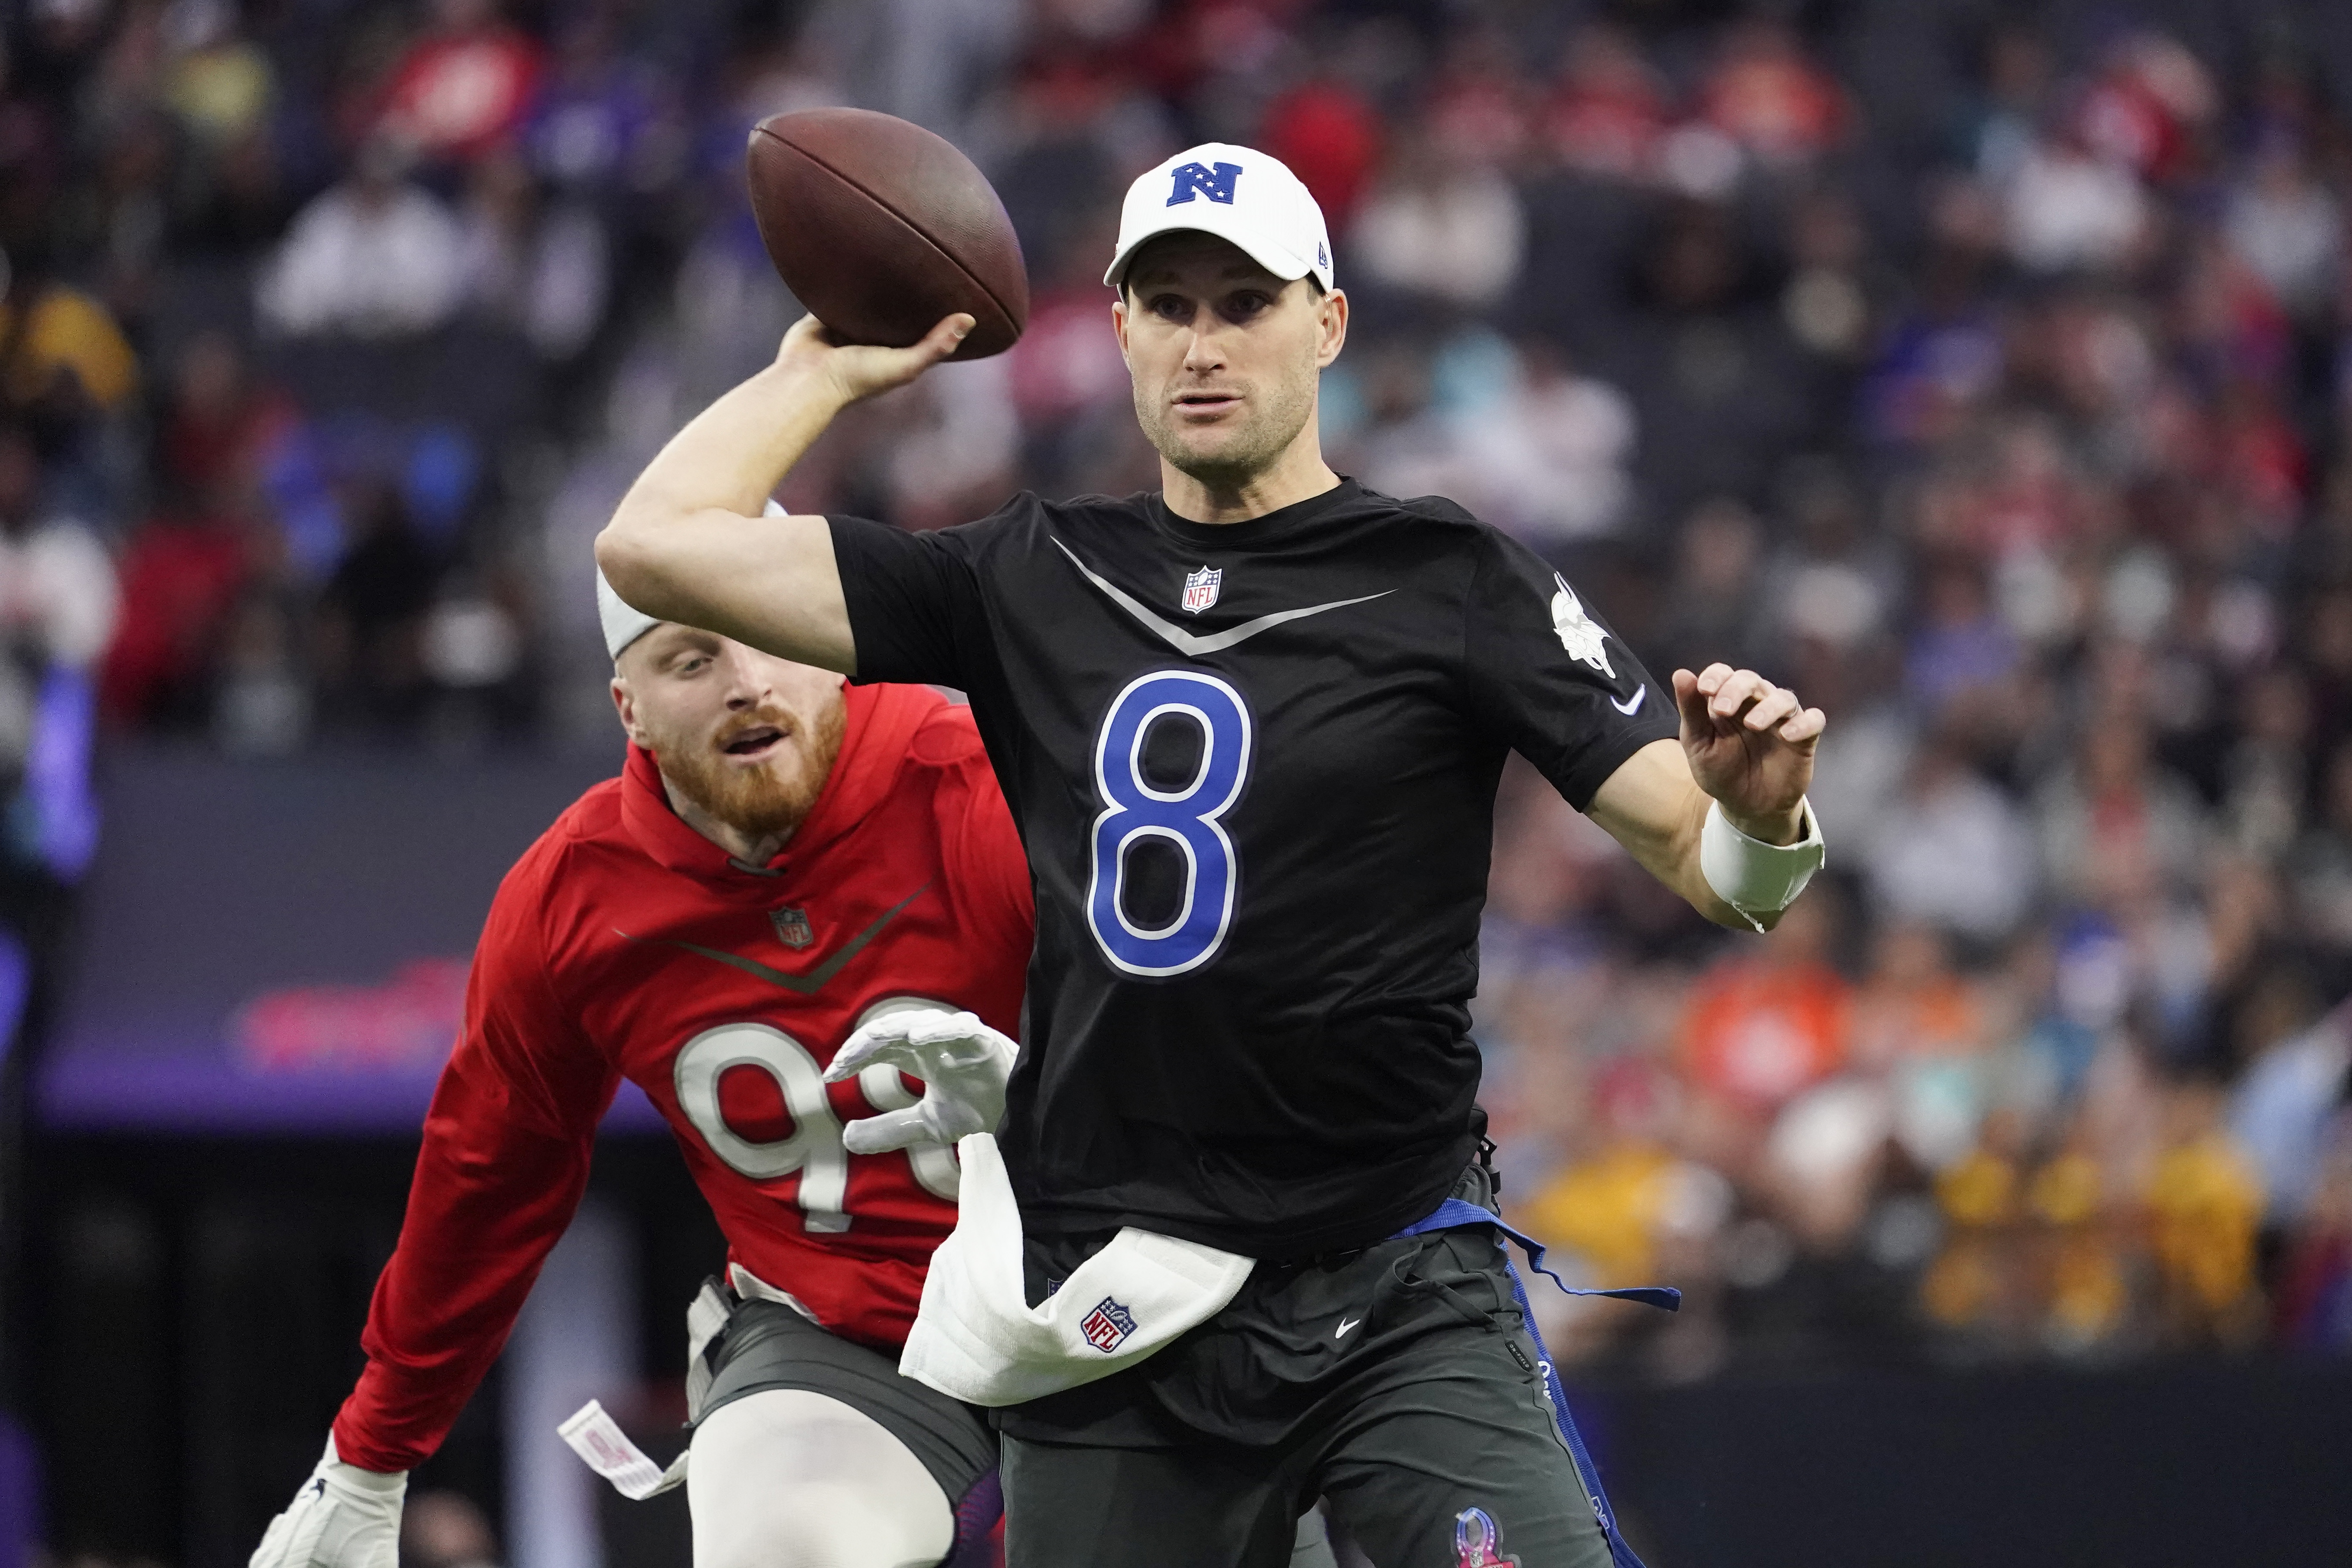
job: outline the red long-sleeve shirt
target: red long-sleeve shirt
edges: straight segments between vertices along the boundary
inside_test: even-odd
[[[840,1148],[839,1123],[913,1100],[908,1082],[884,1068],[828,1088],[821,1069],[862,1019],[905,998],[969,1009],[1002,1031],[1016,1031],[1032,934],[1031,889],[1022,847],[968,714],[923,687],[851,687],[842,752],[806,822],[768,868],[747,871],[675,816],[649,754],[632,749],[624,775],[592,788],[523,856],[500,886],[474,959],[461,1037],[434,1095],[400,1242],[375,1290],[364,1338],[368,1365],[333,1426],[341,1458],[369,1470],[406,1470],[434,1451],[504,1342],[526,1294],[584,1191],[597,1123],[625,1075],[662,1111],[729,1241],[730,1260],[794,1297],[832,1331],[895,1353],[911,1323],[929,1256],[954,1222],[952,1157],[942,1149],[852,1158]]]

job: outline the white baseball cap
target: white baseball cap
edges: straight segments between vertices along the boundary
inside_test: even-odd
[[[600,570],[596,577],[596,592],[601,626],[609,654],[615,661],[628,646],[660,624],[657,618],[644,614],[623,601]]]
[[[1117,289],[1136,249],[1160,234],[1189,230],[1211,233],[1230,241],[1276,277],[1286,281],[1312,275],[1326,291],[1334,286],[1328,237],[1321,208],[1301,181],[1279,160],[1254,149],[1227,143],[1203,143],[1183,151],[1135,180],[1125,195],[1116,252],[1104,278],[1105,284]]]
[[[596,592],[601,626],[609,654],[615,661],[625,648],[662,622],[657,618],[645,614],[624,601],[599,570],[596,575]],[[762,510],[765,516],[779,517],[787,515],[785,509],[772,498]]]

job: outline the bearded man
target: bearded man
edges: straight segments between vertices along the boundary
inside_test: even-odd
[[[369,1363],[334,1425],[321,1462],[254,1553],[253,1568],[394,1568],[404,1473],[435,1451],[491,1362],[585,1187],[596,1126],[625,1076],[663,1113],[730,1244],[725,1280],[709,1283],[691,1310],[689,1489],[697,1568],[913,1568],[990,1561],[997,1444],[972,1408],[896,1373],[930,1252],[954,1222],[959,1171],[945,1140],[996,1120],[1032,943],[1031,893],[1024,855],[968,712],[920,685],[845,689],[839,676],[630,610],[600,584],[614,700],[630,744],[623,775],[590,789],[527,851],[500,886],[472,965],[462,1035],[434,1095],[398,1248],[377,1285],[363,1340]],[[984,1121],[947,1121],[885,1064],[828,1087],[824,1070],[859,1032],[925,1047],[929,1064]]]

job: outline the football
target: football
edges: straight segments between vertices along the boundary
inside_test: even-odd
[[[833,108],[777,114],[759,122],[749,138],[747,175],[751,205],[766,251],[788,289],[814,315],[844,341],[896,347],[910,346],[950,312],[970,312],[977,323],[952,358],[969,360],[1003,353],[1021,336],[1028,309],[1028,282],[1020,245],[1001,201],[980,170],[948,141],[909,121],[867,110]]]

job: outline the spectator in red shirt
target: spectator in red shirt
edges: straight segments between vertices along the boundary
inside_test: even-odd
[[[226,486],[202,491],[183,486],[133,535],[121,563],[121,614],[102,664],[100,686],[100,710],[117,724],[196,721],[204,713],[212,668],[226,620],[252,571],[247,540],[226,500]]]
[[[1290,166],[1313,195],[1332,228],[1343,228],[1351,217],[1381,153],[1381,129],[1377,112],[1358,90],[1340,79],[1326,78],[1303,82],[1270,105],[1255,143]]]
[[[1836,79],[1806,56],[1799,40],[1784,24],[1756,18],[1730,32],[1721,60],[1700,91],[1700,115],[1769,167],[1807,163],[1833,146],[1844,134],[1850,112]]]
[[[254,481],[271,445],[301,418],[299,410],[280,393],[257,384],[233,337],[214,328],[198,333],[180,353],[175,369],[173,403],[161,435],[159,458],[164,480],[195,494],[212,493],[220,485],[241,486]]]
[[[542,65],[542,52],[535,42],[505,22],[499,13],[499,0],[436,0],[435,26],[415,42],[393,70],[376,128],[432,158],[468,162],[509,138],[530,107]]]
[[[1826,901],[1819,898],[1791,907],[1756,954],[1727,957],[1707,972],[1696,988],[1685,1023],[1685,1069],[1694,1085],[1711,1096],[1750,1112],[1769,1113],[1801,1089],[1836,1072],[1847,1057],[1853,988],[1826,961],[1831,925]]]
[[[1657,144],[1666,131],[1669,107],[1662,82],[1630,38],[1613,28],[1592,27],[1579,35],[1544,120],[1553,151],[1570,166],[1583,173],[1626,180],[1644,178],[1650,171]]]

